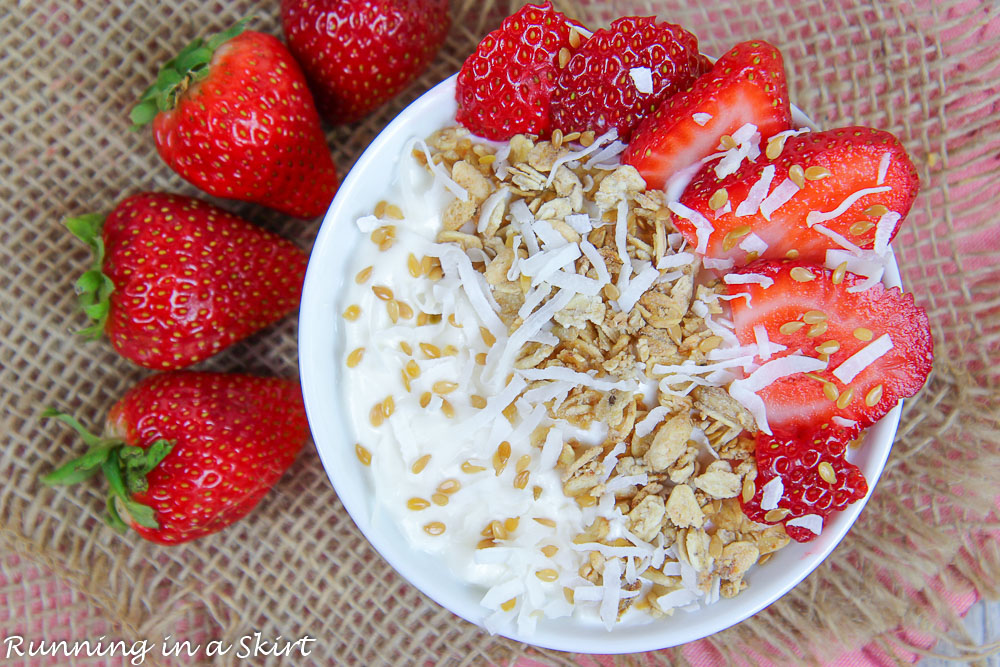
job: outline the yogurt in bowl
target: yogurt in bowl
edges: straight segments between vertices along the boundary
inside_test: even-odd
[[[811,572],[841,540],[864,505],[864,500],[829,518],[816,540],[798,545],[763,527],[748,541],[732,509],[751,469],[734,456],[718,457],[720,449],[740,447],[738,434],[725,441],[727,419],[709,418],[709,395],[691,422],[677,421],[682,390],[656,372],[656,350],[648,357],[618,358],[613,341],[581,340],[570,330],[596,327],[632,311],[648,290],[690,283],[690,300],[701,304],[688,333],[700,334],[696,361],[732,370],[714,327],[724,326],[724,300],[686,256],[683,241],[666,233],[642,249],[616,220],[667,204],[644,193],[627,170],[617,170],[614,138],[580,137],[566,149],[607,188],[581,180],[581,212],[558,215],[542,209],[553,200],[574,197],[575,183],[545,183],[556,169],[527,171],[517,157],[545,147],[488,143],[455,131],[455,85],[453,76],[414,102],[383,131],[349,173],[324,221],[311,256],[300,311],[300,362],[304,399],[317,448],[340,499],[366,537],[400,574],[447,609],[493,632],[543,647],[580,652],[619,653],[652,650],[685,643],[733,625],[773,602]],[[864,446],[849,453],[873,487],[887,458],[899,416],[899,405],[865,434]],[[457,148],[487,168],[461,178],[427,165]],[[479,199],[476,223],[447,228],[464,197]],[[547,366],[533,362],[570,339],[577,353]],[[616,258],[633,269],[622,290],[610,279]],[[501,225],[519,227],[518,240],[489,241]],[[674,539],[646,529],[669,515]],[[635,498],[660,479],[659,501]],[[523,285],[513,302],[496,288]],[[898,286],[898,271],[891,261],[884,282]],[[717,525],[729,525],[728,539],[713,543]],[[588,241],[595,228],[609,236],[600,246]],[[510,265],[489,267],[500,253],[510,253]],[[564,190],[535,205],[537,194],[559,187]],[[583,352],[597,348],[601,370]]]

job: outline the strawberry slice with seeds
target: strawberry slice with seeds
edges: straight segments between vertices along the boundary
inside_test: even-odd
[[[878,421],[902,399],[913,395],[921,388],[932,366],[933,346],[927,314],[913,303],[912,295],[878,284],[862,291],[851,291],[865,280],[839,269],[833,271],[802,261],[761,260],[725,277],[730,295],[748,295],[731,301],[736,335],[742,345],[753,344],[765,336],[770,343],[785,346],[774,358],[797,354],[825,361],[826,367],[809,373],[796,373],[781,377],[755,391],[765,406],[767,424],[773,432],[791,435],[814,432],[817,425],[854,422],[863,429]],[[746,386],[754,386],[751,378]]]
[[[782,523],[790,537],[800,542],[811,541],[820,534],[826,518],[867,495],[868,485],[859,468],[845,459],[846,447],[858,430],[829,427],[808,437],[794,436],[770,436],[759,432],[756,439],[757,476],[754,482],[754,494],[748,499],[741,497],[741,504],[747,517],[753,521],[766,524]]]
[[[762,40],[754,40],[739,44],[717,61],[710,71],[698,78],[690,90],[670,97],[651,115],[642,121],[636,129],[623,161],[637,169],[651,188],[663,188],[672,175],[695,164],[715,151],[725,136],[730,136],[747,124],[753,124],[764,140],[779,132],[789,129],[791,120],[789,99],[782,58],[777,48]]]
[[[718,179],[715,161],[705,164],[692,180],[680,199],[681,204],[706,219],[713,229],[707,243],[705,255],[719,260],[730,259],[739,267],[758,258],[782,258],[788,255],[821,264],[828,249],[874,249],[881,254],[896,234],[919,189],[919,177],[901,142],[890,133],[866,127],[848,127],[839,129],[794,135],[778,134],[762,145],[759,158],[743,164],[736,172]],[[698,228],[691,214],[675,215],[675,225],[693,245],[697,243]]]
[[[625,17],[612,22],[609,28],[597,30],[572,56],[560,72],[552,105],[553,125],[566,133],[593,130],[599,134],[616,127],[619,138],[627,142],[635,126],[665,99],[689,87],[701,73],[702,62],[696,37],[678,25],[657,21],[655,17]]]
[[[550,108],[557,77],[561,51],[564,65],[568,60],[571,50],[583,42],[583,32],[547,1],[540,5],[529,4],[503,21],[500,28],[488,34],[466,60],[459,73],[456,86],[458,109],[455,119],[473,133],[488,139],[502,141],[520,133],[547,135],[551,127]]]

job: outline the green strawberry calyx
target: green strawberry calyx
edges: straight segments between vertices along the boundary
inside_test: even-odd
[[[103,271],[105,248],[101,233],[104,217],[98,214],[88,214],[82,216],[67,218],[64,223],[72,234],[92,248],[93,261],[89,270],[82,274],[75,284],[75,288],[81,308],[91,321],[91,325],[78,331],[80,335],[94,339],[99,338],[103,333],[110,308],[110,297],[114,289],[114,284]]]
[[[170,452],[174,443],[164,439],[157,440],[145,448],[128,445],[120,438],[96,436],[85,429],[74,417],[51,408],[43,411],[41,417],[58,419],[72,428],[81,436],[88,448],[84,454],[64,464],[41,478],[42,483],[50,486],[75,484],[90,478],[101,470],[109,482],[106,522],[121,533],[128,529],[128,524],[123,520],[118,508],[120,504],[134,524],[153,529],[159,528],[154,509],[133,499],[132,494],[148,491],[146,475],[158,465]]]
[[[193,84],[206,78],[209,74],[211,61],[216,50],[226,42],[242,33],[251,18],[247,16],[228,29],[213,36],[207,40],[197,38],[184,47],[176,56],[162,65],[155,81],[141,96],[138,103],[131,111],[132,130],[137,130],[152,121],[158,113],[172,110],[176,105],[178,98]]]

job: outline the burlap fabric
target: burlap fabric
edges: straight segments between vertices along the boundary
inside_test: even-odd
[[[0,185],[2,216],[0,275],[2,423],[0,542],[4,564],[2,626],[37,639],[125,638],[234,639],[257,630],[269,638],[319,637],[312,659],[323,664],[475,664],[512,661],[525,655],[552,664],[575,664],[577,656],[535,650],[485,633],[442,609],[400,579],[364,540],[342,508],[311,445],[255,513],[228,531],[179,548],[160,548],[102,526],[103,492],[96,483],[57,491],[41,487],[37,477],[80,447],[70,432],[36,419],[43,406],[58,405],[96,423],[113,401],[147,372],[117,357],[105,343],[86,344],[70,332],[81,324],[71,285],[89,259],[60,223],[66,215],[108,210],[124,196],[145,188],[198,194],[158,159],[148,132],[128,132],[127,110],[154,75],[154,67],[196,35],[223,28],[244,15],[258,14],[255,28],[280,35],[277,3],[122,0],[77,0],[71,3],[2,0],[0,4]],[[893,456],[871,503],[847,539],[818,571],[772,608],[709,641],[721,651],[761,650],[780,662],[815,661],[876,640],[890,653],[899,653],[914,637],[893,632],[902,622],[936,636],[950,634],[970,656],[977,648],[964,645],[946,598],[955,589],[997,597],[1000,565],[993,501],[1000,482],[998,369],[993,364],[1000,336],[1000,249],[992,223],[1000,200],[998,83],[1000,70],[995,2],[906,2],[735,0],[561,4],[593,27],[626,13],[656,14],[696,31],[707,54],[718,54],[739,40],[766,36],[784,51],[793,100],[825,127],[862,123],[894,131],[908,148],[922,176],[924,188],[895,244],[905,283],[931,315],[939,360],[925,390],[907,404]],[[345,173],[380,128],[410,100],[458,68],[477,40],[512,9],[505,1],[454,0],[454,27],[445,47],[428,72],[403,95],[359,124],[329,131],[329,144]],[[205,368],[295,376],[297,369],[294,317],[203,364]],[[255,206],[222,201],[223,206],[309,247],[320,222],[292,221]],[[691,652],[667,651],[644,656],[664,664],[683,661]]]

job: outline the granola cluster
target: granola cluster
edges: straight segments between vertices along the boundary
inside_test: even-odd
[[[542,294],[516,266],[530,257],[514,207],[524,205],[532,216],[571,243],[590,242],[597,256],[585,252],[572,264],[577,275],[605,284],[594,294],[577,293],[555,316],[548,342],[528,341],[517,353],[515,368],[523,370],[560,367],[614,380],[661,380],[656,367],[711,363],[710,354],[724,342],[691,307],[696,301],[707,306],[707,317],[722,315],[719,281],[700,282],[697,256],[685,264],[660,260],[683,251],[683,240],[673,225],[663,191],[649,190],[635,168],[601,163],[599,151],[589,158],[569,159],[571,152],[593,143],[593,136],[555,134],[549,142],[518,135],[509,141],[509,151],[473,142],[463,128],[448,128],[429,137],[430,158],[469,194],[448,204],[437,241],[458,243],[487,281],[509,333],[513,334],[535,307],[554,293],[554,286]],[[599,447],[567,440],[558,459],[564,493],[583,507],[595,505],[613,489],[614,507],[626,517],[630,534],[644,542],[668,548],[665,561],[630,578],[622,561],[622,590],[647,592],[621,598],[619,616],[631,605],[658,616],[673,613],[658,603],[659,598],[684,587],[679,567],[694,569],[700,591],[730,598],[746,588],[745,572],[790,542],[782,526],[759,525],[745,518],[739,500],[754,495],[756,471],[752,434],[756,429],[753,417],[722,388],[681,384],[668,391],[643,392],[576,386],[546,404],[551,418],[588,430],[595,421],[607,426],[607,437]],[[630,304],[623,296],[636,262],[664,266],[649,287]],[[607,518],[599,517],[573,541],[579,544],[630,545],[623,537],[611,538]],[[601,586],[607,557],[596,549],[588,552],[579,576]],[[572,217],[583,214],[603,223],[582,236]],[[621,442],[625,446],[606,471],[608,456]],[[525,391],[547,386],[554,380],[533,380]],[[546,433],[535,432],[531,441],[540,447]],[[427,166],[428,154],[416,149],[414,156]]]

